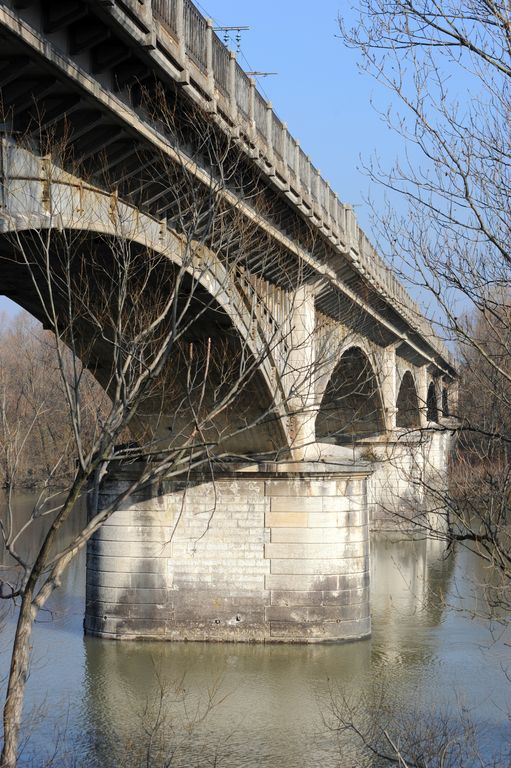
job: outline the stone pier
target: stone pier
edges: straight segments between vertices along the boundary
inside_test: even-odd
[[[428,430],[414,431],[396,430],[393,436],[382,439],[364,441],[357,449],[360,458],[372,461],[373,472],[367,483],[370,528],[374,530],[411,530],[432,528],[441,531],[445,526],[445,517],[439,507],[439,499],[447,492],[448,478],[448,458],[453,439],[449,429],[431,426]]]
[[[353,640],[370,635],[367,477],[371,470],[364,466],[301,462],[282,465],[269,463],[214,472],[214,478],[197,475],[184,479],[169,480],[147,488],[114,513],[89,543],[87,559],[87,596],[85,630],[90,634],[119,639],[148,639],[262,642],[312,642]],[[100,505],[125,488],[134,469],[125,468],[115,477],[108,477],[102,489]]]

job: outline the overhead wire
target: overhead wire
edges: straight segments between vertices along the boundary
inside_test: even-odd
[[[198,0],[194,0],[195,5],[205,14],[206,18],[210,18],[214,22],[215,26],[220,27],[222,26],[218,20],[211,14],[209,12]],[[261,82],[261,78],[255,77],[254,79],[256,80],[258,89],[262,94],[265,97],[266,101],[271,101],[269,94],[265,91],[264,87]],[[240,46],[239,57],[242,58],[245,64],[248,71],[256,71],[251,65]]]

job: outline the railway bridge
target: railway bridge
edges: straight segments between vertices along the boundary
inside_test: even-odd
[[[45,291],[27,276],[27,263],[16,256],[21,248],[58,285],[65,252],[75,274],[94,274],[96,292],[108,293],[110,269],[118,244],[131,259],[153,263],[139,310],[166,286],[179,286],[178,298],[185,320],[180,342],[188,349],[216,350],[217,356],[191,397],[189,360],[176,354],[133,428],[171,447],[188,438],[196,423],[197,396],[212,415],[202,436],[214,446],[208,466],[168,480],[129,499],[95,535],[88,545],[86,631],[106,637],[262,641],[328,641],[360,638],[370,634],[369,581],[369,527],[394,512],[415,514],[426,508],[423,488],[445,481],[449,433],[441,426],[456,408],[456,373],[446,348],[358,225],[352,209],[337,197],[295,139],[190,0],[5,0],[0,3],[0,81],[2,109],[0,231],[0,285],[3,293],[44,321]],[[111,368],[109,345],[104,342],[84,353],[84,361],[107,390]],[[137,469],[132,463],[105,480],[99,503],[106,503]],[[236,396],[227,408],[217,407],[222,391],[236,383]]]

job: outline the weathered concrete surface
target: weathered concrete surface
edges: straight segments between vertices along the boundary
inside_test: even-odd
[[[350,640],[370,635],[369,586],[369,550],[366,488],[367,468],[299,463],[270,468],[258,465],[249,472],[217,473],[214,482],[195,476],[186,487],[182,480],[169,481],[138,495],[113,515],[89,543],[87,561],[87,598],[85,630],[91,634],[120,639],[157,638],[169,640],[195,640],[281,642],[313,642]],[[128,477],[120,475],[105,482],[100,504],[124,488]]]
[[[366,442],[356,450],[360,458],[371,461],[374,470],[367,484],[370,525],[371,529],[412,529],[416,527],[427,529],[441,530],[444,526],[442,511],[439,507],[439,499],[447,491],[448,479],[448,459],[453,437],[447,426],[430,425],[430,429],[411,431],[396,431],[394,437]]]

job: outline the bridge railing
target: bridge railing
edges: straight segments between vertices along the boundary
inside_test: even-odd
[[[132,14],[136,11],[145,18],[146,29],[153,29],[156,20],[156,34],[168,35],[170,39],[163,48],[173,48],[173,56],[199,88],[240,133],[265,166],[273,169],[272,178],[290,198],[350,260],[353,266],[381,294],[410,325],[429,340],[442,355],[448,356],[447,350],[441,343],[415,303],[357,224],[352,208],[339,200],[299,144],[273,110],[271,105],[256,88],[254,80],[247,76],[236,60],[235,54],[228,49],[214,32],[211,20],[205,18],[191,0],[114,0],[121,9],[128,5]]]
[[[183,13],[185,44],[186,53],[195,63],[199,68],[205,72],[207,71],[207,45],[208,25],[206,20],[200,13],[190,0],[186,0],[183,4]]]
[[[169,0],[152,0],[152,8],[154,14],[158,19],[169,31],[175,35],[178,35],[178,23],[177,19],[178,9],[178,4],[173,2],[169,2]]]

